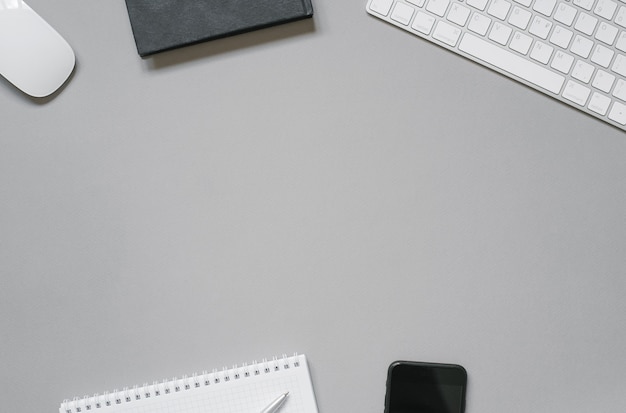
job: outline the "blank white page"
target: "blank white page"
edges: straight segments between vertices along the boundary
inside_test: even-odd
[[[204,373],[160,383],[78,399],[62,402],[59,413],[258,413],[283,393],[289,392],[287,399],[280,409],[280,413],[318,413],[306,357],[302,354],[289,357],[285,356],[219,371]]]

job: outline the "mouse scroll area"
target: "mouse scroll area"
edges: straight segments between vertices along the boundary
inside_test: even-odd
[[[71,74],[75,66],[75,55],[69,44],[42,18],[25,3],[21,0],[0,0],[0,74],[11,83],[28,95],[39,98],[49,96],[64,84]]]

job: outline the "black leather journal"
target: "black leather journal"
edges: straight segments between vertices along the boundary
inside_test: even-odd
[[[311,0],[125,0],[139,56],[144,56],[188,45],[302,19],[312,17],[313,11]]]

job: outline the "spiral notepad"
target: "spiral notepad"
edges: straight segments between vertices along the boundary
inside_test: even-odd
[[[289,396],[281,408],[279,413],[318,413],[306,357],[301,355],[279,357],[225,369],[202,373],[150,384],[146,384],[102,394],[64,401],[59,408],[59,413],[258,413],[281,394],[289,391]]]

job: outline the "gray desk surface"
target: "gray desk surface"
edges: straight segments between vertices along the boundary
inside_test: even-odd
[[[626,135],[618,130],[365,14],[365,0],[315,0],[315,19],[178,50],[144,61],[137,56],[123,0],[30,0],[30,4],[65,36],[76,51],[78,66],[71,82],[55,98],[36,103],[0,80],[0,261],[0,351],[2,410],[7,412],[54,413],[64,399],[293,351],[308,354],[320,412],[382,412],[386,369],[391,360],[404,359],[461,363],[470,373],[467,413],[624,411],[626,404]]]

